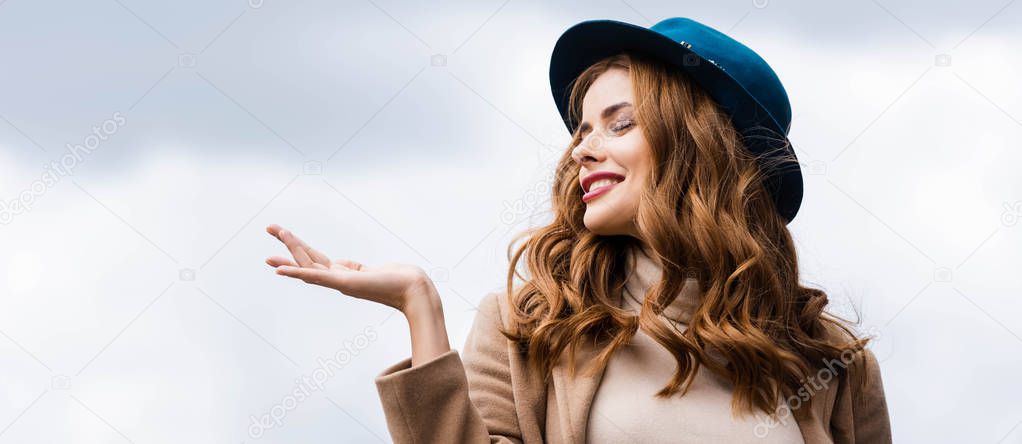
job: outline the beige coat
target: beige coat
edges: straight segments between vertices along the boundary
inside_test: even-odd
[[[515,351],[513,344],[498,332],[498,322],[506,324],[507,302],[502,292],[492,292],[483,299],[461,354],[453,349],[413,369],[409,357],[384,370],[375,380],[391,436],[395,443],[584,443],[590,406],[602,375],[587,377],[580,372],[571,380],[563,363],[555,367],[549,385],[528,371],[524,357]],[[857,356],[866,358],[867,387],[861,391],[852,390],[852,383],[862,376],[851,370],[825,384],[815,384],[813,409],[807,419],[799,420],[798,425],[806,444],[829,443],[891,443],[890,425],[878,364],[873,353],[867,349]],[[595,349],[582,349],[577,359],[581,362],[595,356]],[[758,441],[754,432],[750,430],[749,443]]]

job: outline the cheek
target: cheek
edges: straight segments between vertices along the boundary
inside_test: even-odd
[[[622,215],[627,214],[630,218],[636,210],[638,206],[640,191],[641,193],[642,185],[639,180],[630,180],[628,186],[620,196],[621,201],[619,203]]]
[[[630,176],[634,177],[646,174],[652,161],[652,155],[650,147],[640,131],[637,130],[630,133],[624,137],[618,151],[617,159],[620,164],[628,170]]]
[[[623,159],[622,162],[627,162],[626,167],[628,171],[628,182],[627,192],[623,197],[626,201],[625,205],[629,213],[633,213],[637,209],[640,195],[645,185],[652,166],[652,160],[647,146],[643,140],[630,154],[627,159]]]

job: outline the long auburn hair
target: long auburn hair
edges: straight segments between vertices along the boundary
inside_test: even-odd
[[[578,167],[570,152],[582,139],[577,130],[554,172],[551,200],[553,221],[517,234],[507,249],[510,266],[507,276],[510,328],[499,328],[527,357],[531,368],[548,377],[564,352],[568,352],[570,373],[574,376],[576,350],[586,342],[602,345],[587,371],[602,371],[615,350],[627,343],[640,327],[673,355],[677,362],[676,373],[657,394],[658,398],[686,392],[701,365],[733,385],[732,411],[752,413],[756,408],[776,417],[779,402],[796,394],[812,373],[847,350],[859,351],[871,338],[859,338],[844,324],[850,322],[823,311],[829,300],[823,291],[800,286],[795,245],[764,184],[764,174],[755,156],[744,148],[744,139],[715,101],[684,73],[638,53],[622,53],[593,64],[575,80],[570,92],[569,106],[573,121],[580,121],[582,97],[598,76],[614,67],[628,70],[633,86],[636,127],[641,129],[652,150],[653,167],[639,203],[635,223],[648,251],[663,264],[663,278],[648,290],[638,316],[619,308],[616,302],[627,277],[627,250],[642,245],[632,236],[603,236],[592,233],[582,224],[585,208],[578,183]],[[677,296],[687,278],[697,278],[703,298],[685,331],[679,332],[658,314]],[[530,277],[515,288],[518,265],[524,258]],[[514,249],[514,245],[525,236],[525,243]],[[846,340],[835,340],[841,330]]]

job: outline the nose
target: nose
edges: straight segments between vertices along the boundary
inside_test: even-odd
[[[601,146],[602,139],[594,132],[590,132],[572,151],[572,157],[577,163],[582,164],[590,162],[601,161],[605,156]]]

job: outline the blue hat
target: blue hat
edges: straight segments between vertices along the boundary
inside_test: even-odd
[[[613,20],[592,20],[579,23],[566,30],[556,42],[551,58],[550,77],[552,92],[559,111],[569,131],[573,134],[578,123],[571,121],[568,108],[570,87],[579,74],[599,59],[627,51],[644,54],[664,61],[688,73],[730,116],[734,125],[745,137],[745,146],[750,152],[765,157],[760,164],[766,177],[766,185],[781,216],[789,223],[799,210],[803,194],[803,184],[801,170],[787,137],[791,119],[790,103],[784,87],[771,67],[754,51],[725,34],[688,18],[676,17],[663,20],[648,28]],[[780,155],[789,155],[797,161],[777,162]]]

